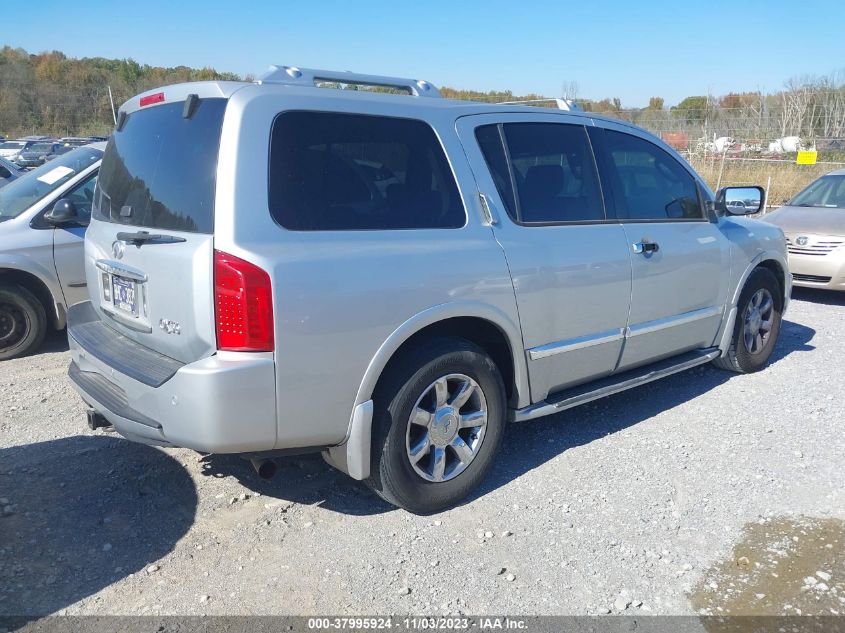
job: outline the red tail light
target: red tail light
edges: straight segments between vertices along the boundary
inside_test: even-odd
[[[215,314],[217,342],[218,349],[229,351],[274,351],[274,328],[271,283],[269,276],[266,272],[253,264],[223,252],[214,250]]]

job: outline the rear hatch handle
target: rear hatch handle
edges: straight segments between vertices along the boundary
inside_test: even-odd
[[[139,231],[134,233],[124,232],[118,232],[116,236],[117,240],[128,244],[132,244],[139,247],[145,243],[177,243],[186,242],[186,239],[182,237],[162,234],[152,234],[146,231]]]

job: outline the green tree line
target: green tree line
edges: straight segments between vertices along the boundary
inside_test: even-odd
[[[107,90],[111,87],[116,107],[135,94],[156,87],[181,82],[203,80],[241,80],[238,75],[209,68],[196,69],[183,66],[165,68],[141,64],[130,59],[70,58],[58,51],[31,54],[21,49],[5,46],[0,51],[0,134],[10,137],[39,133],[61,136],[108,134],[114,124]],[[772,93],[752,92],[733,93],[718,97],[711,95],[693,95],[668,108],[660,96],[652,97],[645,108],[625,108],[619,98],[577,99],[577,83],[569,82],[562,90],[585,110],[630,121],[658,133],[681,132],[689,139],[690,149],[718,136],[765,140],[794,135],[811,140],[845,138],[845,72],[789,79],[780,90]],[[507,90],[483,92],[443,86],[441,93],[447,98],[494,102],[544,99],[540,94],[519,95]]]
[[[211,68],[196,69],[183,66],[166,68],[140,64],[130,59],[121,60],[100,58],[73,59],[57,51],[29,55],[25,50],[5,46],[0,51],[0,134],[10,137],[32,134],[49,134],[59,136],[84,135],[108,135],[114,124],[108,91],[110,86],[116,107],[132,96],[154,87],[186,81],[209,80],[240,80],[239,76],[232,73],[219,72]]]

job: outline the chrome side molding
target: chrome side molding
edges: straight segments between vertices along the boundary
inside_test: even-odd
[[[624,337],[624,329],[616,329],[581,337],[555,342],[532,348],[528,350],[529,357],[532,361],[537,360],[558,354],[586,348],[593,346],[620,340]]]
[[[633,325],[626,328],[625,336],[630,337],[654,332],[668,328],[687,324],[699,320],[721,315],[725,309],[720,306],[709,307],[679,314],[664,318]]]
[[[625,328],[609,330],[577,338],[562,340],[527,349],[530,360],[534,361],[558,354],[578,350],[597,345],[614,342],[624,338],[628,338],[690,323],[696,321],[721,315],[725,309],[720,306],[713,306],[683,313],[660,319],[632,325]]]

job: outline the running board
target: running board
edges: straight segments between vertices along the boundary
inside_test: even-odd
[[[718,357],[721,352],[717,347],[689,352],[654,363],[559,392],[551,395],[545,401],[517,410],[511,411],[510,416],[511,421],[520,422],[530,420],[555,413],[672,375],[706,363]]]

